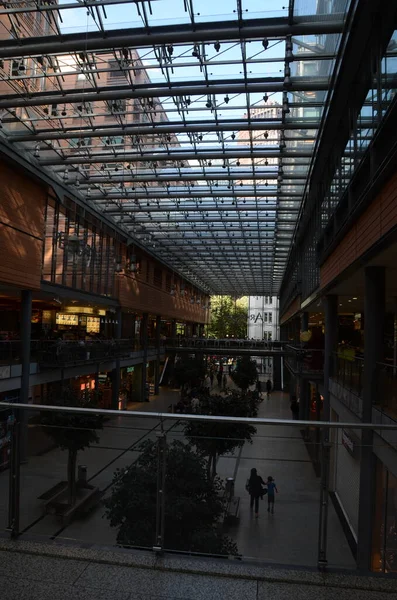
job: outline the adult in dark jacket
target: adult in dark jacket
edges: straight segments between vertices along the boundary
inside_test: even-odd
[[[252,468],[250,477],[247,483],[248,491],[250,495],[250,506],[251,510],[255,504],[255,517],[258,517],[259,499],[261,497],[263,497],[264,491],[263,487],[265,483],[261,477],[257,474],[257,470],[254,468]]]

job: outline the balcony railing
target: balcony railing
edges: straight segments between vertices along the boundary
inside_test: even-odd
[[[380,410],[395,419],[397,419],[397,368],[396,366],[384,363],[378,363],[376,376],[377,386],[377,397]]]
[[[182,348],[221,349],[237,349],[246,350],[275,351],[283,351],[284,349],[285,343],[280,341],[273,341],[257,340],[230,338],[209,338],[187,337],[181,337],[177,338],[167,338],[165,344],[167,348]]]
[[[346,357],[339,353],[333,353],[333,361],[332,378],[338,383],[350,392],[361,398],[363,389],[363,382],[364,362],[363,358],[353,356],[351,357]]]
[[[351,429],[375,429],[393,434],[397,426],[356,423],[229,417],[224,416],[155,414],[151,412],[123,411],[0,403],[0,418],[7,433],[4,437],[2,472],[0,472],[0,530],[16,537],[29,536],[29,540],[67,540],[68,544],[124,547],[123,554],[130,548],[222,558],[283,564],[324,568],[328,566],[356,570],[356,563],[346,541],[330,496],[329,482],[333,480],[332,469],[341,450],[339,428],[343,431],[342,439],[356,459],[358,473],[361,459],[360,437],[352,434]],[[274,449],[275,439],[279,441],[283,461],[274,463],[271,471],[279,491],[275,498],[274,515],[267,511],[269,493],[250,509],[250,494],[245,487],[253,464],[266,483],[269,473],[269,457]],[[386,515],[387,522],[376,522],[375,570],[397,570],[397,553],[392,534],[388,538],[384,532],[392,531],[393,515]],[[308,426],[319,430],[318,443],[322,475],[318,479],[311,469],[305,469],[299,474],[300,485],[296,486],[291,475],[296,469],[296,461],[307,462],[306,448],[297,431]],[[345,503],[350,521],[357,524],[360,498],[358,488],[336,489]],[[288,539],[288,543],[269,543],[262,533],[277,524],[283,540]],[[253,450],[244,446],[242,426],[254,427]],[[207,453],[217,452],[216,477],[207,468]],[[74,432],[78,433],[79,447],[85,447],[76,462]],[[40,444],[40,436],[53,444],[44,453]],[[27,429],[23,411],[30,417],[31,426]],[[18,454],[25,446],[27,450],[22,463]],[[104,453],[103,447],[114,448],[111,454]],[[256,520],[254,511],[259,507],[260,520]],[[74,466],[77,477],[71,478]],[[21,443],[26,435],[28,443]]]
[[[294,374],[310,376],[314,378],[319,378],[323,377],[324,365],[324,349],[310,349],[288,344],[285,347],[285,359],[288,366]]]
[[[91,362],[111,360],[118,358],[128,358],[132,353],[143,349],[139,342],[133,339],[109,340],[98,340],[84,341],[70,340],[32,340],[30,350],[30,361],[38,363],[41,368],[48,368],[81,364],[85,362]],[[7,369],[22,362],[22,340],[13,340],[11,341],[0,341],[0,368]],[[156,349],[156,341],[148,339],[148,350]]]

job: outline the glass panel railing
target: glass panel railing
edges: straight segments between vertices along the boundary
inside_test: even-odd
[[[358,415],[361,416],[362,412],[362,397],[363,389],[364,359],[360,357],[355,356],[353,352],[352,354],[333,353],[333,364],[332,377],[337,383],[350,392],[351,396],[352,397],[344,399],[348,402],[350,409]]]
[[[377,407],[384,413],[388,415],[393,419],[397,419],[397,366],[390,364],[382,363],[378,363],[377,368],[376,378],[378,394],[377,393],[378,402]]]
[[[202,399],[195,415],[108,411],[84,408],[12,405],[3,403],[10,430],[10,461],[0,474],[0,527],[3,532],[12,529],[14,534],[47,541],[54,540],[196,555],[307,567],[356,569],[356,559],[365,553],[376,571],[395,571],[395,554],[393,531],[395,514],[389,511],[394,481],[379,457],[397,449],[392,436],[396,436],[397,425],[307,421],[293,421],[286,418],[240,418],[199,414],[210,407]],[[365,518],[370,522],[373,516],[372,546],[363,548],[357,524]],[[237,403],[237,395],[209,396],[211,403]],[[359,494],[366,477],[375,478],[374,494]],[[272,406],[268,398],[258,407]],[[289,416],[288,401],[284,411],[278,412]],[[315,435],[306,434],[309,427]]]

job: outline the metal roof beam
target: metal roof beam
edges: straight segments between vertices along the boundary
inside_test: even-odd
[[[257,212],[258,210],[257,206],[235,205],[229,207],[226,205],[216,206],[212,204],[208,207],[201,205],[198,207],[194,205],[190,206],[183,205],[178,207],[174,206],[158,207],[159,206],[139,207],[135,204],[131,206],[123,204],[122,207],[111,207],[104,210],[104,214],[134,214],[132,213],[140,214],[149,212],[152,213],[167,213],[165,212],[173,213],[191,211],[199,213],[227,211],[234,212]],[[293,208],[278,208],[274,205],[266,205],[259,208],[260,212],[276,212],[279,214],[287,213],[286,214],[298,212],[300,203],[295,201]],[[107,203],[105,199],[103,201],[96,203],[100,206]]]
[[[171,44],[175,45],[202,42],[253,40],[261,40],[265,37],[278,39],[290,35],[316,35],[336,33],[342,33],[344,22],[344,15],[322,15],[320,20],[295,17],[291,26],[286,18],[277,18],[246,20],[242,22],[232,21],[220,21],[216,23],[173,24],[169,26],[146,27],[66,34],[61,36],[47,36],[2,40],[0,51],[0,58],[7,59],[19,57],[67,54],[77,52],[91,52],[97,50],[112,50],[125,47],[142,48]],[[55,5],[54,10],[64,9],[62,5]]]
[[[126,85],[93,88],[63,89],[62,94],[58,90],[39,92],[35,92],[29,95],[10,94],[2,95],[0,102],[0,109],[6,109],[30,106],[46,106],[52,104],[78,103],[139,98],[149,98],[172,97],[199,95],[215,95],[255,93],[271,93],[280,92],[285,89],[284,78],[257,78],[245,82],[240,80],[222,81],[212,81],[205,85],[202,81],[179,82],[171,84],[148,84],[136,86]],[[291,83],[288,87],[288,91],[326,91],[329,87],[329,77],[291,77]]]
[[[202,121],[198,123],[188,123],[184,125],[177,123],[155,123],[151,125],[128,125],[124,127],[118,127],[114,125],[102,126],[93,130],[89,127],[69,127],[67,131],[48,129],[41,129],[35,134],[24,135],[18,134],[7,135],[9,141],[14,142],[66,139],[75,139],[120,136],[144,136],[153,135],[158,136],[170,134],[207,133],[226,131],[237,132],[245,131],[298,130],[317,130],[319,126],[318,121],[306,120],[282,124],[280,119],[267,120],[262,118],[250,123],[245,119],[243,120],[227,120],[218,123]]]
[[[256,166],[255,173],[249,172],[243,173],[236,169],[229,173],[225,171],[214,173],[206,169],[206,174],[186,173],[180,176],[178,171],[168,174],[161,174],[161,172],[152,172],[145,175],[138,175],[127,170],[127,174],[123,175],[93,176],[79,178],[80,184],[82,184],[82,188],[95,185],[102,183],[107,183],[111,185],[118,183],[137,183],[152,182],[155,180],[156,183],[163,182],[176,181],[180,182],[215,181],[268,180],[275,180],[279,177],[278,172],[256,173]],[[287,180],[306,181],[305,175],[287,174],[284,169],[283,182]]]
[[[111,192],[99,194],[91,194],[90,199],[94,201],[98,199],[105,201],[108,199],[113,199],[146,200],[157,200],[173,198],[183,199],[188,198],[249,198],[266,197],[289,198],[301,198],[303,194],[290,192],[286,194],[280,193],[276,191],[268,193],[267,188],[257,191],[245,191],[244,189],[230,190],[219,190],[213,191],[209,190],[201,192],[195,189],[190,195],[184,191],[178,192],[174,190],[171,195],[163,192],[156,192],[150,193],[153,188],[148,188],[148,193],[133,192],[128,194],[121,192]]]
[[[204,159],[208,160],[237,158],[242,159],[250,159],[271,158],[275,159],[286,158],[310,158],[313,154],[309,151],[285,151],[266,149],[256,146],[253,150],[231,149],[224,151],[204,150],[187,152],[173,151],[167,152],[163,150],[152,154],[135,152],[120,152],[120,154],[101,153],[91,154],[88,156],[75,155],[64,158],[42,159],[38,161],[40,165],[45,166],[54,165],[106,163],[131,163],[134,161],[138,163],[146,162],[179,161]]]

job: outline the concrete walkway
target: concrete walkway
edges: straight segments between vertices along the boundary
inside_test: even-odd
[[[252,445],[247,443],[231,456],[220,457],[217,467],[218,476],[235,478],[235,495],[240,497],[240,517],[238,525],[228,528],[228,533],[237,543],[239,550],[245,558],[280,564],[317,566],[317,554],[320,488],[320,480],[316,476],[309,456],[298,428],[287,426],[263,426],[258,429]],[[328,539],[328,560],[331,565],[347,568],[355,568],[355,563],[338,518],[330,501],[329,508]],[[275,479],[279,493],[275,498],[275,515],[267,512],[268,505],[266,495],[259,505],[259,519],[250,509],[250,496],[244,488],[253,466],[265,481],[270,474]],[[291,419],[289,395],[281,392],[272,392],[269,399],[262,393],[263,400],[260,405],[258,417],[280,419]],[[228,375],[228,388],[236,388]],[[219,388],[215,385],[212,393],[219,393]],[[265,389],[264,380],[261,389]]]
[[[332,573],[320,573],[309,570],[286,569],[231,560],[219,560],[170,555],[159,556],[153,553],[107,548],[91,548],[62,545],[55,543],[34,543],[23,541],[6,542],[0,539],[0,584],[3,598],[7,600],[185,600],[335,600],[397,600],[396,580],[385,576],[359,577],[354,574]]]

